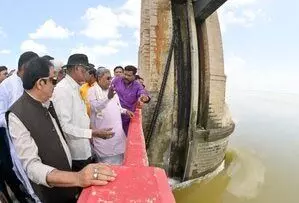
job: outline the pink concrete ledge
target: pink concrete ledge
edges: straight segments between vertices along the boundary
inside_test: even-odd
[[[112,182],[105,186],[92,186],[83,190],[79,198],[78,203],[152,203],[174,203],[175,200],[167,180],[167,177],[163,169],[148,166],[148,162],[143,134],[141,110],[137,109],[134,117],[131,121],[129,128],[125,158],[123,166],[112,166],[118,175],[115,181]]]

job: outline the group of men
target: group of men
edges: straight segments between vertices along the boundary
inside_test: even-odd
[[[82,188],[92,185],[104,185],[115,179],[116,175],[109,165],[122,163],[130,119],[133,117],[137,105],[149,102],[150,98],[143,85],[136,77],[137,69],[131,65],[124,68],[117,66],[114,70],[115,75],[112,79],[109,69],[102,67],[95,69],[94,65],[90,64],[86,55],[82,54],[74,54],[70,56],[66,65],[61,68],[66,73],[58,79],[52,62],[53,58],[48,56],[39,57],[35,52],[25,52],[19,57],[18,70],[9,77],[3,80],[0,85],[0,190],[7,202],[11,202],[10,197],[6,189],[7,184],[20,202],[75,202]],[[0,79],[2,72],[0,68]]]

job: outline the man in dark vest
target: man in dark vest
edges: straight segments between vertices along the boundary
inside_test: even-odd
[[[91,185],[104,185],[115,179],[115,174],[108,166],[100,164],[90,164],[85,167],[79,172],[71,172],[72,162],[71,155],[54,108],[50,99],[52,95],[54,87],[54,67],[47,59],[39,58],[35,58],[29,62],[23,77],[23,86],[25,90],[24,94],[14,104],[9,110],[6,115],[9,131],[17,153],[33,187],[34,191],[42,203],[63,203],[74,202],[78,187],[87,187]]]

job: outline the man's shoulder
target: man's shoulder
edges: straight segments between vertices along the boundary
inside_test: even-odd
[[[0,90],[1,94],[5,93],[5,92],[11,95],[15,94],[19,89],[20,88],[22,88],[23,90],[22,83],[18,82],[17,80],[18,78],[12,76],[8,78],[3,81],[0,85]]]
[[[112,83],[118,83],[123,80],[123,77],[114,77],[112,81]]]
[[[4,80],[0,85],[1,88],[4,87],[12,86],[10,85],[16,82],[16,77],[13,75],[9,77]]]
[[[24,94],[22,94],[19,98],[14,101],[8,109],[8,111],[11,111],[13,109],[23,109],[25,108],[26,110],[26,107],[29,103],[24,100]]]
[[[53,96],[62,95],[64,95],[70,93],[72,90],[71,89],[65,80],[64,79],[62,80],[58,83],[54,89],[53,94]]]
[[[69,89],[70,87],[70,86],[65,78],[63,79],[58,83],[54,89],[56,90],[57,88],[57,90],[62,89]]]
[[[132,83],[134,84],[131,84],[135,87],[137,88],[135,89],[141,89],[139,88],[144,89],[142,85],[136,80],[135,79]]]

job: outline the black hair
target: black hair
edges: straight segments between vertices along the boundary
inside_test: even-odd
[[[129,65],[125,67],[124,70],[127,71],[132,71],[134,76],[137,72],[137,68],[136,67],[132,65]]]
[[[31,51],[27,51],[29,52],[24,52],[20,57],[18,63],[18,69],[20,70],[23,65],[24,65],[32,59],[35,58],[39,57],[38,56],[37,54]]]
[[[0,72],[5,71],[3,70],[8,70],[6,66],[0,66]]]
[[[95,65],[90,63],[87,65],[91,68],[94,68],[95,66]]]
[[[92,68],[88,70],[88,72],[89,74],[94,76],[96,78],[97,73],[96,75],[97,70],[94,68]]]
[[[120,70],[124,71],[124,68],[121,66],[116,66],[114,69],[114,73],[116,70],[117,69],[122,69]]]
[[[41,58],[44,58],[50,61],[50,60],[54,60],[54,57],[53,57],[49,55],[45,55]]]
[[[49,75],[50,67],[54,65],[48,60],[44,58],[36,57],[38,58],[34,58],[27,63],[26,66],[24,73],[23,80],[23,88],[26,90],[30,90],[34,87],[35,83],[41,78],[50,76]]]

